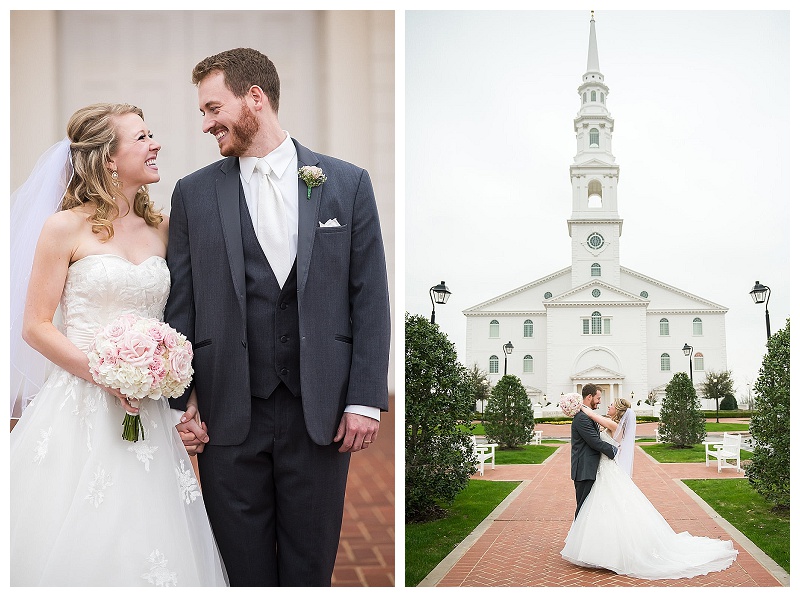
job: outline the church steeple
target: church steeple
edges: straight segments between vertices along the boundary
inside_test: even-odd
[[[594,15],[594,11],[592,11],[592,16],[590,24],[589,53],[587,63],[587,72],[595,72],[599,73],[599,61],[597,49]]]
[[[573,247],[572,279],[575,286],[597,277],[596,272],[601,271],[601,277],[607,282],[615,286],[619,285],[619,239],[621,235],[622,223],[617,211],[617,186],[619,168],[612,153],[612,139],[614,124],[606,103],[609,92],[600,69],[594,15],[593,10],[590,24],[587,69],[577,90],[580,100],[580,109],[574,121],[574,130],[576,134],[577,150],[570,172],[573,193],[572,212],[568,225]]]

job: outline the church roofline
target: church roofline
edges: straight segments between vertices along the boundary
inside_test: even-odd
[[[481,309],[499,301],[520,293],[525,291],[535,286],[571,272],[571,266],[569,266],[524,285],[466,309],[461,313],[468,315],[472,312]],[[481,315],[485,313],[485,311],[481,311]]]
[[[709,308],[713,310],[720,310],[724,312],[728,312],[728,308],[724,306],[687,292],[645,275],[620,265],[620,272],[625,273],[684,296],[701,302],[709,305]],[[685,311],[693,311],[689,309]]]
[[[619,294],[631,301],[645,305],[649,303],[649,299],[644,299],[640,296],[610,284],[598,278],[582,284],[544,302],[545,306],[554,306],[568,297],[576,294],[593,287],[598,286],[605,289]],[[619,303],[619,300],[613,301],[582,301],[590,304]],[[630,304],[626,300],[624,304]],[[570,305],[576,304],[574,303],[567,303]]]

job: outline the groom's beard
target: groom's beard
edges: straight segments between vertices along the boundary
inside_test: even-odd
[[[221,155],[226,156],[243,156],[250,147],[255,136],[259,130],[260,126],[256,117],[247,109],[246,103],[243,99],[242,108],[238,120],[234,123],[230,131],[230,146],[224,149],[220,148]]]

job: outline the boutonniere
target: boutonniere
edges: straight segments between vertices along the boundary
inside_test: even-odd
[[[312,188],[323,184],[327,178],[322,169],[315,166],[304,166],[298,170],[299,178],[305,182],[307,186],[307,200],[310,199]]]

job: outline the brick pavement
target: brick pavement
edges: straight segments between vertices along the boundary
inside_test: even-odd
[[[352,455],[348,481],[340,543],[332,580],[332,587],[391,587],[395,585],[394,563],[395,559],[395,432],[394,427],[395,415],[392,400],[389,413],[382,413],[378,440],[366,450]]]
[[[420,586],[459,587],[532,586],[565,587],[599,586],[616,587],[682,587],[775,586],[788,585],[788,576],[734,528],[693,497],[677,479],[686,478],[742,478],[743,474],[730,469],[718,473],[716,467],[699,464],[660,464],[638,448],[635,452],[633,480],[677,532],[687,531],[693,534],[732,540],[740,555],[728,570],[687,579],[650,581],[621,576],[609,571],[581,568],[563,560],[560,555],[564,540],[572,522],[575,504],[574,487],[569,474],[569,443],[564,443],[543,465],[499,465],[493,470],[487,467],[483,480],[522,480],[522,484],[422,582]],[[545,432],[543,437],[562,437],[569,434],[569,426],[536,425]],[[648,434],[647,424],[640,424],[637,435]]]

